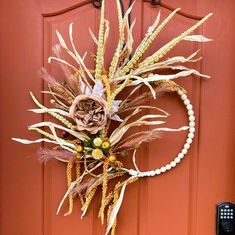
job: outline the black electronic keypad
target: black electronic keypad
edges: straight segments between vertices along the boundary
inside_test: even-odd
[[[224,203],[220,203],[217,205],[216,228],[217,235],[235,235],[235,204],[228,202],[222,202]]]

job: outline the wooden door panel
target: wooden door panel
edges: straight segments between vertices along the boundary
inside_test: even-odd
[[[181,79],[179,83],[186,88],[195,110],[197,121],[197,130],[195,140],[187,156],[178,167],[160,176],[149,179],[141,179],[128,187],[118,218],[117,234],[125,235],[129,234],[154,235],[158,233],[164,235],[174,234],[181,235],[215,235],[215,204],[220,201],[235,201],[234,178],[234,133],[233,116],[235,112],[233,103],[235,82],[233,78],[235,57],[233,52],[235,36],[231,24],[234,20],[235,6],[231,0],[221,1],[207,1],[201,0],[193,1],[173,0],[161,1],[161,6],[154,8],[148,1],[137,0],[131,16],[132,21],[137,18],[134,32],[135,46],[139,43],[148,28],[153,22],[159,10],[161,10],[161,19],[165,18],[170,12],[168,8],[180,6],[187,14],[177,15],[160,34],[147,53],[151,53],[196,22],[196,18],[211,12],[216,13],[207,23],[196,32],[214,39],[213,42],[203,45],[195,43],[184,42],[177,46],[169,55],[182,55],[187,56],[200,48],[204,60],[193,66],[201,72],[212,76],[212,80],[201,80],[193,76]],[[47,84],[36,78],[39,67],[45,66],[52,75],[58,79],[63,79],[63,74],[57,63],[47,64],[47,57],[52,54],[51,47],[59,42],[54,31],[58,30],[69,44],[68,27],[70,22],[74,22],[74,40],[80,54],[88,52],[86,63],[92,68],[94,64],[91,53],[95,54],[96,48],[89,34],[89,26],[97,36],[100,10],[95,8],[88,0],[73,1],[27,0],[23,2],[15,1],[8,3],[1,2],[2,16],[0,23],[3,30],[0,39],[1,55],[0,59],[1,119],[0,145],[1,157],[1,218],[0,235],[24,234],[29,235],[55,235],[74,234],[99,235],[104,234],[105,229],[97,218],[100,200],[99,195],[92,204],[85,219],[80,220],[80,202],[75,199],[73,215],[66,217],[62,216],[67,211],[66,203],[62,209],[60,215],[56,216],[57,207],[66,190],[65,165],[53,160],[43,167],[33,158],[39,145],[23,146],[9,140],[13,136],[35,139],[37,134],[26,131],[26,126],[40,121],[44,118],[25,111],[33,106],[27,92],[31,90],[40,98],[40,91]],[[138,160],[141,169],[154,169],[171,161],[181,149],[186,137],[186,132],[164,134],[163,138],[141,148]],[[184,107],[176,94],[167,94],[150,103],[167,111],[171,114],[164,126],[177,127],[188,124]],[[110,22],[110,32],[105,63],[109,63],[114,51],[118,36],[116,11],[112,0],[107,0],[107,17]],[[41,101],[48,105],[48,97],[44,96]],[[129,1],[123,0],[126,9]]]
[[[16,136],[23,136],[27,138],[36,138],[36,134],[27,131],[26,127],[29,123],[36,122],[40,122],[41,117],[33,114],[27,111],[32,105],[29,95],[30,89],[38,95],[42,83],[37,77],[37,70],[41,64],[41,19],[38,10],[38,6],[35,1],[14,1],[8,2],[0,1],[0,7],[1,11],[0,26],[1,30],[0,37],[0,92],[1,96],[0,101],[0,156],[1,154],[0,163],[0,222],[0,235],[6,234],[10,235],[17,234],[29,234],[42,235],[42,205],[43,201],[42,192],[42,173],[40,164],[35,160],[35,156],[38,146],[31,146],[25,148],[11,141],[11,137]],[[32,28],[34,33],[32,35]]]
[[[47,59],[51,54],[51,47],[58,43],[58,40],[56,36],[56,30],[58,30],[63,36],[68,43],[69,41],[68,32],[69,24],[74,21],[74,40],[80,54],[83,55],[87,50],[88,54],[86,61],[89,67],[94,67],[93,58],[89,55],[96,54],[96,49],[88,31],[89,26],[97,36],[99,17],[99,10],[95,9],[90,3],[88,4],[73,6],[70,10],[62,9],[58,12],[48,14],[44,14],[44,65],[51,73],[56,78],[64,78],[59,67],[55,62],[50,65],[47,64]],[[77,228],[87,234],[92,234],[94,231],[101,234],[105,232],[105,228],[100,226],[100,221],[98,221],[97,216],[98,209],[100,202],[99,197],[89,211],[86,217],[80,222],[80,203],[76,201],[75,213],[67,218],[62,216],[66,211],[67,207],[63,207],[60,215],[56,217],[55,212],[60,201],[61,200],[66,188],[65,175],[65,167],[63,164],[52,162],[45,169],[45,191],[50,193],[45,195],[46,208],[51,208],[45,214],[45,223],[46,225],[45,230],[47,234],[63,234],[64,232],[63,228],[68,227],[71,234],[77,233]],[[118,32],[116,27],[117,23],[117,13],[113,14],[113,12],[109,11],[107,13],[107,17],[111,23],[109,38],[109,45],[106,50],[106,62],[109,64],[115,48],[113,45],[117,42]],[[123,227],[120,233],[124,234],[128,234],[129,232],[126,228],[132,227],[133,233],[137,233],[138,226],[137,225],[138,221],[136,217],[138,214],[138,197],[135,197],[135,201],[132,196],[125,202],[133,208],[132,212],[136,215],[129,218],[125,226],[125,220],[123,220]],[[136,4],[134,15],[141,15],[136,11],[140,11],[140,2]],[[130,192],[131,195],[135,195],[138,193],[138,188],[134,187]],[[112,5],[111,2],[107,2],[107,8],[111,9]],[[135,34],[140,38],[139,30],[136,30]],[[68,57],[66,57],[68,61],[72,60]],[[44,103],[48,103],[47,98]],[[124,212],[124,217],[126,217],[126,212]],[[93,224],[93,226],[88,226],[88,224]],[[82,221],[88,221],[85,223]]]
[[[60,32],[69,47],[72,48],[69,38],[69,24],[74,22],[73,29],[74,33],[73,34],[74,42],[80,54],[83,55],[87,51],[88,55],[85,61],[91,69],[94,65],[93,59],[90,55],[95,53],[95,47],[88,30],[89,26],[95,34],[97,30],[97,24],[98,12],[90,2],[86,4],[81,4],[70,10],[68,10],[61,8],[60,11],[48,14],[44,14],[44,37],[43,41],[44,55],[44,65],[56,79],[64,80],[64,74],[57,62],[48,63],[47,58],[52,55],[52,47],[59,43],[56,34],[56,30]],[[63,196],[67,189],[66,182],[66,168],[65,164],[55,161],[48,164],[45,168],[45,175],[44,179],[45,189],[45,208],[49,208],[45,212],[45,234],[51,235],[55,234],[60,235],[65,234],[78,234],[78,230],[86,234],[93,234],[95,230],[93,219],[93,205],[91,207],[87,217],[81,221],[80,205],[81,207],[79,200],[75,200],[74,211],[72,215],[66,217],[62,216],[67,212],[67,200],[58,217],[56,213],[58,206],[63,197]],[[76,65],[76,63],[62,50],[62,55],[64,55],[66,60]],[[48,97],[45,96],[44,102],[48,105]]]
[[[201,113],[199,151],[199,161],[197,189],[197,214],[195,228],[197,227],[197,233],[201,234],[205,233],[205,228],[207,228],[208,233],[212,234],[214,231],[214,222],[215,204],[219,201],[230,201],[235,202],[235,173],[234,142],[235,128],[233,122],[233,118],[235,111],[233,103],[235,99],[234,89],[235,85],[234,74],[235,70],[234,66],[235,54],[234,55],[235,47],[234,43],[235,37],[235,33],[233,29],[232,23],[235,19],[234,13],[235,7],[234,2],[229,0],[224,2],[200,1],[199,6],[203,15],[206,9],[211,9],[214,13],[213,20],[210,21],[203,27],[205,33],[215,40],[203,49],[204,60],[202,65],[203,69],[207,74],[210,71],[212,78],[209,83],[202,82],[203,84],[201,92]]]
[[[148,180],[148,189],[145,200],[148,202],[148,209],[142,213],[147,213],[148,223],[148,234],[155,234],[159,227],[165,228],[161,234],[188,234],[188,225],[191,213],[190,208],[190,203],[193,189],[191,186],[195,180],[192,174],[196,171],[197,151],[197,134],[194,140],[193,147],[179,166],[161,176]],[[147,148],[148,158],[144,157],[143,161],[148,161],[147,165],[147,169],[160,167],[165,165],[174,159],[181,150],[187,136],[187,132],[181,132],[177,133],[170,133],[164,134],[162,139],[149,144]],[[162,108],[170,113],[171,117],[167,118],[165,126],[175,128],[183,125],[187,125],[187,114],[180,98],[175,94],[167,94],[150,103],[153,105]],[[181,15],[177,15],[160,34],[149,51],[152,53],[157,49],[195,23],[195,20]],[[200,80],[194,76],[190,76],[179,80],[179,83],[186,88],[189,97],[194,107],[196,118],[198,121],[200,105],[199,99],[200,85]],[[188,42],[181,42],[173,51],[168,54],[173,55],[180,55],[188,56],[197,50],[201,48],[202,45]],[[144,11],[145,19],[144,24],[145,31],[154,20],[158,11],[145,2]],[[160,7],[162,17],[165,18],[170,12],[165,7]],[[200,61],[198,65],[193,65],[195,69],[200,69]],[[176,215],[179,222],[175,222]],[[174,224],[174,226],[169,226],[169,224]],[[197,33],[201,33],[199,29]]]

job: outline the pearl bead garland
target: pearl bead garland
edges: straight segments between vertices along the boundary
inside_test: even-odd
[[[141,177],[148,176],[152,176],[159,175],[174,168],[177,164],[179,164],[186,154],[187,154],[193,141],[195,130],[195,118],[194,114],[193,107],[190,103],[190,100],[186,97],[188,96],[181,91],[178,91],[178,94],[181,98],[185,105],[188,112],[189,118],[189,132],[186,141],[182,150],[181,151],[174,160],[164,166],[152,171],[143,172],[139,172],[134,170],[130,170],[128,171],[130,175]]]

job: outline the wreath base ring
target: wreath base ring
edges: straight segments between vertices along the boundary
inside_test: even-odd
[[[142,171],[131,169],[130,170],[125,168],[122,169],[127,172],[130,176],[139,177],[147,177],[159,175],[168,171],[175,167],[178,163],[179,164],[188,152],[193,141],[195,130],[195,118],[192,104],[191,103],[186,94],[179,90],[178,92],[177,92],[184,104],[187,110],[189,123],[188,129],[189,131],[186,141],[180,153],[178,153],[177,157],[173,158],[175,159],[163,166],[154,170],[146,171]]]

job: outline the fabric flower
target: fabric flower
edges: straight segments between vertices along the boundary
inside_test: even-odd
[[[115,113],[118,112],[119,106],[122,102],[122,100],[114,100],[112,103],[110,113],[111,119],[116,121],[120,122],[124,121]]]
[[[86,130],[90,132],[91,134],[95,134],[100,130],[104,128],[107,122],[108,114],[108,106],[106,101],[101,97],[93,95],[80,95],[75,98],[75,99],[72,104],[69,111],[70,115],[75,121],[77,125],[77,129],[80,131]]]
[[[103,85],[102,81],[101,80],[97,80],[95,84],[94,83],[94,87],[90,90],[88,86],[87,87],[83,81],[80,82],[80,87],[82,94],[89,96],[92,95],[92,96],[96,96],[100,97],[104,99],[105,98],[104,91],[105,91]],[[109,117],[113,120],[120,122],[123,121],[116,113],[118,112],[119,106],[122,102],[122,100],[114,100],[111,105],[111,108],[109,112]]]

